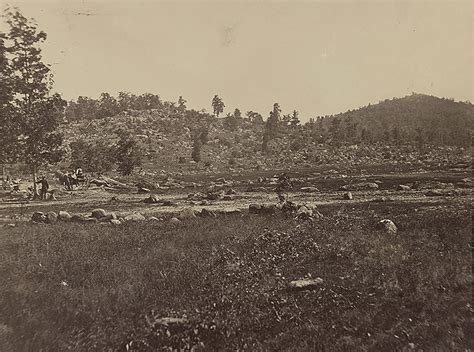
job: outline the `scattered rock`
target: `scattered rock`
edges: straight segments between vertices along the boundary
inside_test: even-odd
[[[305,192],[312,193],[317,192],[320,190],[316,187],[310,186],[306,187],[302,187],[300,190],[303,192]]]
[[[412,190],[411,189],[411,187],[407,185],[405,185],[401,184],[397,186],[397,190],[404,191]]]
[[[143,214],[138,213],[133,213],[124,217],[124,220],[127,221],[143,221],[147,219],[142,215]]]
[[[59,211],[58,216],[58,220],[66,222],[71,220],[72,216],[66,211]]]
[[[232,189],[228,189],[225,193],[227,195],[236,195],[237,193],[235,190],[231,188]]]
[[[323,282],[323,278],[317,278],[315,279],[301,279],[292,281],[288,284],[288,288],[291,290],[296,291],[308,290],[312,290],[317,288],[320,287]]]
[[[425,193],[425,196],[429,197],[436,196],[442,196],[446,195],[445,193],[439,190],[429,190],[429,191]]]
[[[86,217],[82,216],[84,215],[75,214],[71,217],[70,221],[75,222],[82,222],[86,221]]]
[[[150,189],[143,187],[139,187],[137,192],[140,194],[146,193],[150,193]]]
[[[181,222],[182,221],[177,218],[176,217],[172,217],[169,221],[171,223],[177,225],[181,223]]]
[[[53,224],[57,222],[58,220],[58,214],[53,211],[51,211],[45,214],[46,219],[45,222],[49,224]]]
[[[191,208],[186,208],[179,213],[178,217],[182,220],[186,219],[195,218],[196,216],[194,212]]]
[[[392,234],[396,234],[398,230],[397,227],[394,222],[388,219],[383,219],[378,222],[377,227],[378,228]]]
[[[46,217],[44,213],[42,212],[34,212],[32,216],[31,221],[39,223],[44,223],[46,221]]]
[[[108,215],[107,214],[105,210],[100,208],[92,210],[91,216],[94,218],[99,219],[104,217]]]
[[[114,219],[110,220],[110,223],[114,225],[120,225],[121,223],[121,221],[117,219]]]
[[[189,322],[188,320],[184,318],[164,317],[163,318],[159,318],[155,320],[154,321],[155,324],[166,325],[164,326],[177,325],[181,325],[186,324]]]
[[[152,216],[148,218],[148,221],[160,221],[162,220],[154,216]]]
[[[369,190],[376,190],[380,187],[379,186],[377,183],[373,182],[363,182],[359,183],[346,185],[341,187],[340,190],[346,191],[350,191]]]
[[[204,208],[197,214],[201,217],[217,217],[217,214],[212,211],[207,210],[207,209]]]
[[[343,199],[346,200],[353,200],[353,196],[351,192],[346,192],[345,194],[344,192]]]

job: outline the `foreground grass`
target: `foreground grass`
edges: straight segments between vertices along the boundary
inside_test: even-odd
[[[381,209],[381,213],[390,215],[400,228],[399,236],[391,236],[373,229],[380,214],[361,211],[326,209],[326,218],[313,223],[305,223],[279,217],[237,216],[191,220],[178,226],[165,223],[138,223],[115,227],[97,224],[60,224],[52,226],[25,225],[4,231],[0,237],[0,351],[162,350],[166,349],[233,350],[368,350],[432,349],[451,350],[473,347],[468,324],[471,280],[469,243],[471,231],[469,210],[423,212],[406,214],[406,207]],[[286,289],[288,281],[306,276],[321,277],[324,281],[320,288],[312,291],[291,292]],[[166,327],[155,323],[159,317],[185,317],[188,323],[175,327]]]

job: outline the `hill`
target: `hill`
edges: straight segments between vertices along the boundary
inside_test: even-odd
[[[469,102],[455,102],[451,99],[442,98],[414,93],[410,97],[387,99],[376,104],[367,106],[328,117],[319,117],[317,120],[324,133],[328,134],[341,140],[357,140],[369,142],[379,141],[389,143],[417,142],[417,144],[448,145],[466,146],[470,144],[473,126],[474,106]]]
[[[278,116],[277,132],[272,137],[267,151],[262,153],[262,139],[269,127],[262,120],[253,120],[230,114],[223,118],[218,118],[203,111],[190,110],[171,103],[158,103],[152,110],[144,107],[140,110],[125,108],[114,116],[97,118],[92,110],[90,117],[76,118],[62,126],[67,144],[79,139],[113,142],[117,137],[117,129],[126,129],[143,145],[145,158],[144,170],[165,170],[216,171],[226,169],[262,169],[297,167],[309,167],[314,165],[344,163],[351,165],[386,162],[414,162],[418,160],[426,160],[436,162],[457,162],[459,158],[467,160],[468,156],[463,147],[470,146],[474,109],[472,104],[418,94],[406,97],[389,100],[331,116],[318,117],[302,125],[289,124],[288,115]],[[193,142],[199,136],[203,141],[200,149],[201,161],[196,166],[191,157]],[[104,114],[98,101],[95,106]]]

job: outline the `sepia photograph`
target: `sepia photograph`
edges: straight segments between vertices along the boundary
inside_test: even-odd
[[[77,0],[1,0],[0,13],[0,352],[125,351],[400,351],[409,352],[474,351],[472,169],[474,118],[474,2],[470,0]]]

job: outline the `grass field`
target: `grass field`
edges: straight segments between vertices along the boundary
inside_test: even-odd
[[[168,222],[129,223],[116,227],[110,225],[61,223],[54,225],[21,224],[14,228],[3,228],[0,238],[0,351],[144,351],[181,349],[188,350],[317,350],[354,351],[421,350],[462,350],[473,347],[471,315],[471,217],[469,208],[429,207],[419,211],[415,205],[388,203],[373,205],[320,207],[325,219],[309,222],[300,222],[279,216],[231,215],[210,219],[191,219],[176,226]],[[293,292],[286,287],[289,281],[305,277],[322,278],[324,282],[314,290]],[[375,230],[376,221],[388,217],[400,227],[397,236]],[[162,324],[161,317],[184,318],[178,323]]]

